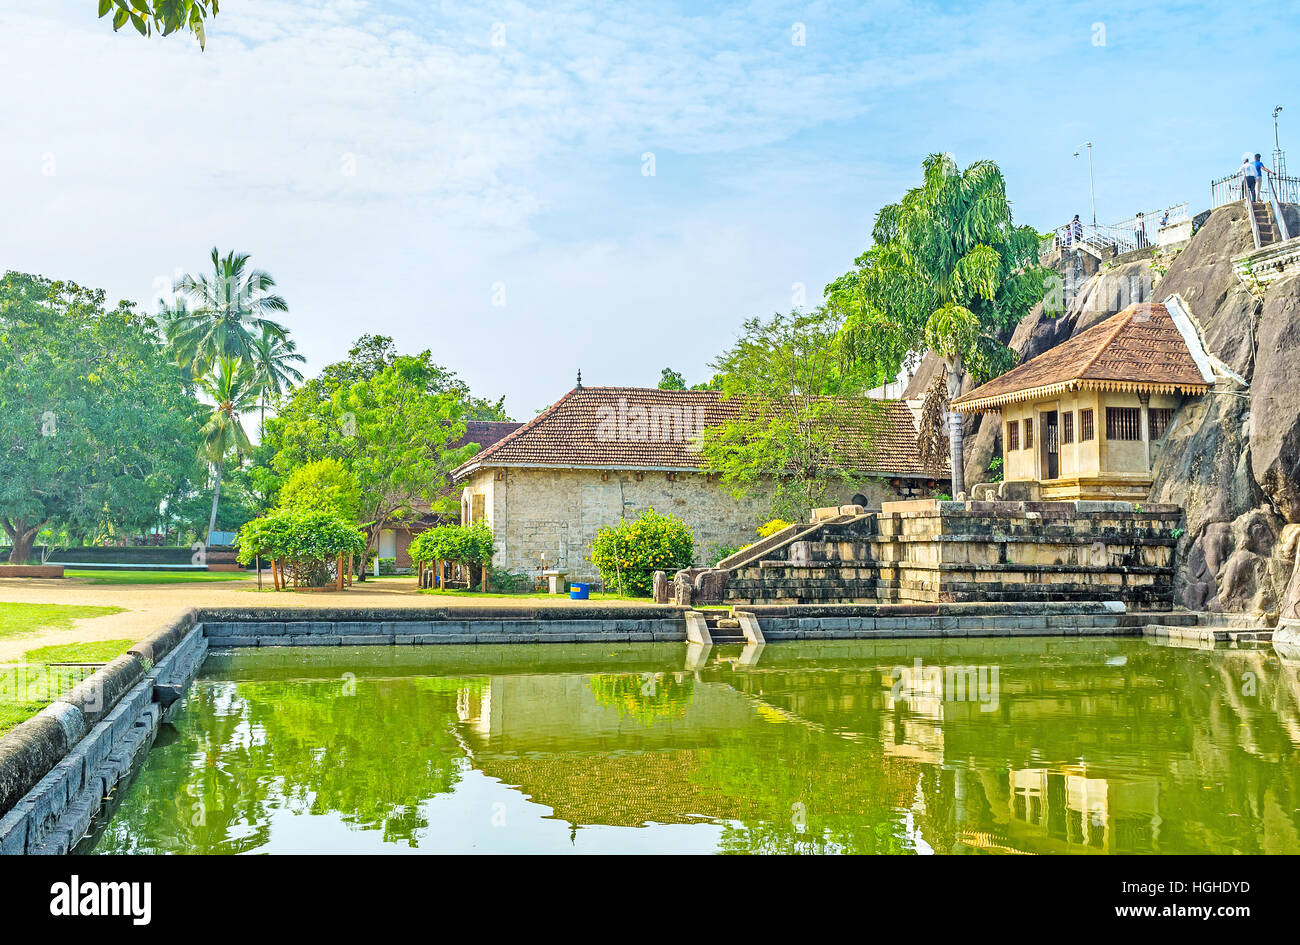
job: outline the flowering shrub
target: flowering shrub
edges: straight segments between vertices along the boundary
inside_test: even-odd
[[[636,520],[621,519],[616,526],[601,528],[593,543],[590,559],[601,574],[605,589],[620,588],[635,594],[648,596],[653,591],[653,573],[656,569],[671,572],[692,566],[694,555],[694,542],[690,531],[681,519],[655,512],[652,508]]]
[[[779,531],[788,527],[791,523],[778,518],[771,520],[757,528],[757,534],[763,538],[769,537]]]

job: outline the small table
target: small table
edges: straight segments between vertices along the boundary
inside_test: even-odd
[[[547,579],[548,585],[548,593],[553,594],[567,594],[569,590],[567,579],[567,570],[552,569],[543,571],[543,577]]]

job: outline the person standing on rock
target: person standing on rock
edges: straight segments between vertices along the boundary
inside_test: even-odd
[[[1240,172],[1244,182],[1243,191],[1243,197],[1254,203],[1257,199],[1259,174],[1256,165],[1250,154],[1246,152],[1243,156]]]
[[[1255,169],[1259,188],[1262,193],[1262,186],[1264,182],[1264,176],[1265,172],[1270,173],[1274,172],[1262,163],[1261,154],[1257,153],[1254,156],[1253,165]]]
[[[1077,245],[1082,242],[1082,226],[1078,214],[1075,214],[1070,225],[1070,230],[1071,242]]]

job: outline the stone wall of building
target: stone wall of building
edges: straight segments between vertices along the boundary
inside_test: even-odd
[[[593,579],[599,577],[589,558],[591,546],[599,529],[616,523],[620,517],[636,518],[650,508],[682,518],[694,536],[697,563],[707,563],[718,548],[736,548],[757,540],[756,527],[768,519],[769,502],[760,498],[737,498],[714,478],[702,473],[651,471],[511,468],[478,470],[466,483],[462,509],[475,509],[474,495],[483,495],[481,507],[497,539],[496,567],[531,574],[541,567],[544,553],[547,567],[567,567],[571,579]],[[899,497],[900,489],[882,478],[845,485],[836,498],[847,504],[856,492],[866,496],[871,507]],[[925,487],[925,482],[912,480],[903,489],[915,484]]]

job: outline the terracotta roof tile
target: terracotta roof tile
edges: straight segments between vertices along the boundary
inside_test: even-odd
[[[985,410],[1039,395],[1048,396],[1062,389],[1089,388],[1118,389],[1167,389],[1200,394],[1209,388],[1164,304],[1138,303],[1031,359],[953,401],[955,409],[969,411]]]
[[[704,467],[697,445],[698,431],[736,417],[743,408],[742,399],[724,400],[716,391],[669,391],[647,388],[617,387],[576,388],[520,428],[484,450],[452,474],[459,479],[479,465],[494,466],[541,465],[556,467],[638,468],[697,470]],[[852,468],[880,474],[935,475],[921,465],[917,453],[917,435],[912,413],[902,401],[861,401],[860,421],[841,431]]]

